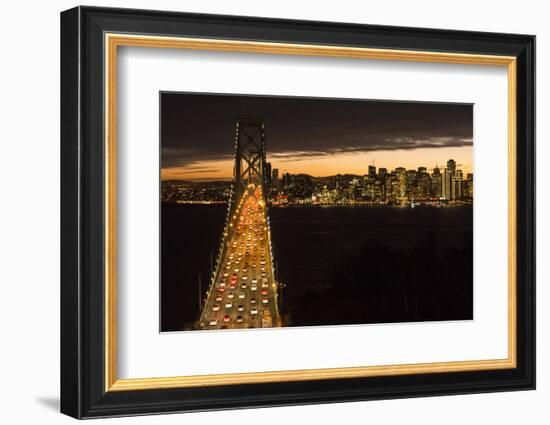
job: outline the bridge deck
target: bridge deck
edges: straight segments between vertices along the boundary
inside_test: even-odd
[[[229,218],[230,231],[226,236],[217,275],[210,289],[199,320],[199,329],[226,329],[281,326],[277,300],[277,285],[274,279],[273,267],[270,251],[270,238],[265,205],[260,187],[245,190],[233,211],[233,216]]]

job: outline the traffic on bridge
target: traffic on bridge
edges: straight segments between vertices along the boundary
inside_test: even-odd
[[[268,228],[261,186],[250,185],[240,199],[234,214],[230,219],[229,227],[233,229],[232,236],[225,241],[226,245],[217,276],[211,289],[201,315],[200,328],[206,329],[254,328],[280,326],[280,322],[277,301],[277,285],[273,277],[273,269],[270,252]]]

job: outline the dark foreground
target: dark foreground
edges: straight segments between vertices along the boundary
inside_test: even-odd
[[[473,220],[472,207],[418,208],[380,207],[290,207],[269,209],[277,279],[285,285],[282,295],[285,326],[327,325],[438,320],[463,320],[472,318],[473,298],[473,251],[472,238]],[[182,206],[162,204],[161,266],[161,326],[163,331],[182,330],[195,320],[199,313],[199,279],[204,293],[208,285],[211,252],[214,260],[219,245],[226,211],[225,206]]]

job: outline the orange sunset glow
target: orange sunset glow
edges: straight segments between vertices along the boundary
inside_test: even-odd
[[[415,169],[423,165],[430,170],[436,166],[443,167],[448,159],[455,159],[458,168],[462,169],[464,173],[473,173],[473,149],[470,145],[464,147],[387,151],[335,154],[309,157],[305,159],[293,160],[291,156],[286,160],[267,157],[273,168],[279,169],[280,173],[305,174],[317,177],[341,174],[353,174],[362,175],[366,174],[368,165],[374,164],[377,168],[385,168],[392,170],[398,167],[403,167],[407,169]],[[224,160],[200,161],[193,163],[188,166],[163,168],[161,172],[161,180],[230,180],[233,176],[234,161],[232,159]]]

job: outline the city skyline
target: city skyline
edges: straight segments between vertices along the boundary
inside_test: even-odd
[[[359,172],[338,171],[328,174],[316,175],[301,171],[293,172],[288,171],[287,169],[278,167],[276,162],[267,161],[273,170],[278,170],[280,176],[285,174],[300,175],[307,175],[317,179],[330,178],[339,175],[349,175],[364,176],[368,174],[368,169],[370,166],[374,166],[378,169],[385,169],[390,172],[402,167],[406,170],[418,170],[418,168],[426,168],[429,173],[431,173],[437,168],[440,170],[444,170],[448,159],[436,163],[433,167],[426,166],[421,164],[414,165],[406,167],[403,164],[391,167],[385,166],[379,166],[378,163],[370,163],[363,165]],[[231,174],[220,178],[178,178],[172,179],[168,178],[160,180],[164,181],[185,181],[201,183],[202,182],[206,183],[211,182],[228,182],[232,181],[233,177]],[[456,164],[456,168],[462,170],[464,175],[473,174],[473,170],[471,167],[467,167],[455,160]]]
[[[465,174],[473,172],[473,110],[471,104],[461,104],[338,99],[294,98],[284,97],[164,93],[161,97],[162,162],[161,179],[199,181],[231,179],[233,174],[233,137],[236,117],[250,115],[250,111],[264,120],[266,128],[267,160],[282,173],[307,174],[316,177],[324,177],[340,173],[359,174],[373,162],[378,167],[393,169],[401,166],[411,169],[422,166],[432,169],[437,165],[441,166],[448,158],[454,158]]]
[[[340,173],[331,176],[317,177],[301,173],[297,174],[283,173],[277,168],[273,168],[271,163],[266,162],[263,177],[267,192],[266,200],[273,206],[294,204],[299,205],[409,205],[425,205],[440,206],[444,204],[469,204],[473,203],[474,183],[473,173],[465,173],[453,158],[447,160],[443,167],[436,167],[431,170],[421,165],[413,169],[398,167],[391,169],[369,165],[363,174],[350,174]],[[199,204],[222,203],[228,201],[233,183],[229,180],[197,181],[184,181],[171,180],[163,182],[161,198],[163,202]]]

